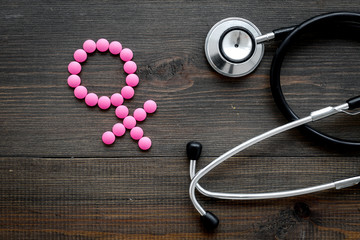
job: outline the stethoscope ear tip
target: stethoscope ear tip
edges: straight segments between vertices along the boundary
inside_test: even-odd
[[[187,155],[189,160],[198,160],[200,157],[202,149],[202,145],[198,142],[194,141],[190,141],[192,142],[188,142],[186,146]]]
[[[208,211],[206,211],[206,214],[201,216],[201,221],[206,230],[211,231],[215,230],[219,224],[219,219],[212,213]]]

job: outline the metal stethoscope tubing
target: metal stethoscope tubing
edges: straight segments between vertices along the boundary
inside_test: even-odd
[[[360,176],[312,187],[281,192],[246,194],[211,192],[198,185],[199,180],[217,166],[229,158],[243,150],[265,139],[290,129],[300,126],[318,138],[332,144],[343,147],[360,147],[360,142],[347,141],[329,136],[313,129],[305,124],[330,116],[339,112],[345,112],[353,116],[353,114],[345,111],[360,107],[360,97],[351,98],[344,104],[334,107],[328,107],[311,113],[309,117],[298,118],[288,105],[282,93],[280,82],[280,69],[287,50],[293,41],[305,32],[322,29],[333,30],[336,24],[339,30],[350,29],[355,37],[360,27],[360,13],[336,12],[316,16],[296,26],[278,29],[263,35],[255,25],[246,19],[238,18],[228,18],[220,21],[211,28],[205,40],[205,54],[208,61],[215,71],[225,76],[232,77],[239,77],[244,76],[254,71],[259,64],[264,54],[264,42],[274,39],[283,40],[274,55],[270,73],[271,88],[275,102],[281,111],[290,122],[251,139],[235,147],[214,160],[196,173],[196,160],[200,157],[201,145],[195,142],[190,142],[187,146],[187,151],[190,162],[190,173],[191,181],[189,189],[190,198],[194,206],[201,215],[201,219],[206,228],[211,229],[216,228],[219,222],[218,218],[210,212],[204,210],[197,200],[195,194],[195,188],[205,196],[223,199],[239,199],[244,200],[288,197],[320,191],[333,188],[339,189],[360,183]]]
[[[327,107],[313,112],[308,116],[273,129],[255,137],[239,145],[228,151],[214,160],[202,169],[195,173],[196,161],[200,156],[201,150],[201,146],[199,143],[193,142],[188,143],[187,148],[188,157],[190,160],[190,173],[191,181],[189,189],[190,198],[194,206],[201,216],[201,219],[207,229],[215,229],[219,223],[218,218],[213,213],[204,210],[197,200],[195,194],[195,188],[204,195],[209,197],[222,199],[241,200],[266,199],[282,198],[306,194],[316,192],[333,188],[340,189],[358,184],[360,181],[360,176],[350,178],[338,181],[317,186],[288,191],[250,194],[212,192],[205,189],[198,183],[202,177],[207,174],[217,166],[234,155],[259,142],[278,134],[296,127],[315,121],[322,119],[340,112],[345,112],[349,109],[354,109],[360,105],[360,97],[347,100],[347,103],[334,107]]]

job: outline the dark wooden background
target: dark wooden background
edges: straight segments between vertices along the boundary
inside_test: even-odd
[[[359,1],[301,1],[100,1],[2,1],[0,12],[0,239],[309,239],[360,239],[360,186],[285,199],[257,201],[230,201],[209,199],[199,196],[201,204],[220,218],[221,224],[214,233],[205,232],[188,197],[189,177],[185,146],[189,140],[199,140],[203,145],[203,152],[199,167],[204,166],[223,152],[265,131],[286,123],[273,101],[269,87],[269,69],[277,42],[267,44],[264,59],[256,71],[249,76],[235,79],[220,76],[211,69],[206,60],[203,49],[207,32],[218,20],[233,16],[249,19],[264,33],[276,28],[297,24],[317,14],[338,10],[360,11]],[[358,175],[360,167],[359,151],[339,150],[317,143],[297,130],[293,130],[256,145],[224,163],[202,180],[202,184],[211,190],[241,192],[277,191],[316,185]],[[128,133],[109,147],[102,143],[101,134],[119,120],[114,116],[114,107],[107,111],[86,107],[83,101],[75,99],[71,88],[67,86],[67,65],[72,59],[72,54],[87,38],[96,40],[102,37],[120,42],[133,50],[141,81],[134,98],[125,104],[133,111],[148,99],[155,99],[159,110],[140,125],[154,143],[150,151],[140,151],[135,141],[131,140]],[[319,36],[312,40],[301,39],[287,56],[282,71],[282,82],[285,94],[292,107],[302,116],[323,107],[338,104],[359,93],[360,46],[358,41],[337,37],[332,40]],[[120,90],[124,83],[122,63],[117,57],[96,53],[89,57],[80,76],[88,89],[101,95],[109,95]],[[360,140],[360,116],[338,115],[313,125],[335,136],[355,140]]]

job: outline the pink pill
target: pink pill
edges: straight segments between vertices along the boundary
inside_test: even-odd
[[[75,61],[79,62],[80,63],[84,62],[84,60],[85,62],[87,58],[87,54],[83,49],[79,49],[74,52],[74,57]]]
[[[83,48],[85,51],[85,52],[89,53],[93,53],[96,49],[96,43],[92,40],[88,39],[90,40],[86,40],[83,44]]]
[[[80,85],[81,81],[80,77],[77,75],[70,75],[67,80],[68,85],[73,88],[75,88]]]
[[[126,131],[126,130],[123,124],[119,123],[117,123],[113,126],[112,131],[114,134],[115,135],[119,137],[124,135]]]
[[[121,119],[122,119],[128,116],[129,111],[127,107],[123,105],[121,105],[117,107],[115,111],[116,116]]]
[[[85,102],[88,106],[92,107],[96,105],[98,102],[98,96],[94,93],[91,93],[87,94],[85,98]]]
[[[75,97],[79,99],[83,99],[87,96],[87,92],[88,92],[86,88],[86,87],[79,85],[81,86],[77,86],[74,90],[74,93]]]
[[[131,129],[130,134],[131,138],[135,139],[133,140],[138,140],[142,138],[143,136],[143,132],[142,128],[138,127],[135,127]]]
[[[105,144],[109,145],[113,144],[115,140],[115,136],[114,133],[110,132],[112,131],[106,131],[108,132],[104,132],[102,136],[102,140]]]
[[[144,150],[148,150],[151,147],[152,143],[150,138],[147,137],[143,137],[139,140],[138,145],[140,148],[140,149]]]
[[[134,111],[133,115],[137,122],[138,121],[144,121],[146,119],[147,115],[146,111],[142,108],[138,108]]]
[[[134,87],[138,85],[139,81],[139,77],[135,74],[130,74],[126,77],[126,81],[127,85],[132,86],[130,87]]]
[[[123,126],[124,124],[125,128],[130,129],[134,128],[136,125],[136,121],[134,117],[132,116],[129,116],[125,117],[123,121]]]
[[[129,74],[132,74],[136,72],[137,68],[137,66],[135,62],[131,61],[127,61],[127,63],[126,61],[123,67],[125,72]]]
[[[109,42],[106,39],[102,38],[100,39],[96,42],[96,47],[100,52],[104,52],[108,50],[109,46]]]
[[[123,87],[121,91],[121,96],[122,94],[123,98],[127,99],[131,99],[134,95],[134,90],[133,88],[129,86],[124,86],[126,87]]]
[[[106,96],[101,96],[98,101],[98,105],[100,108],[104,110],[109,108],[111,104],[110,98]]]
[[[124,100],[121,94],[119,93],[114,93],[111,97],[111,101],[112,105],[116,107],[122,105],[124,101]]]
[[[109,46],[109,50],[112,54],[116,55],[120,53],[122,50],[122,46],[120,42],[116,41],[112,41]]]
[[[131,60],[133,58],[133,54],[132,50],[128,48],[124,48],[120,53],[120,57],[122,60],[126,62]]]
[[[72,74],[77,74],[81,72],[81,67],[80,63],[76,62],[77,61],[73,61],[69,63],[68,67],[68,71]]]
[[[155,101],[151,100],[147,100],[144,104],[144,110],[148,113],[154,113],[157,109],[157,105]]]

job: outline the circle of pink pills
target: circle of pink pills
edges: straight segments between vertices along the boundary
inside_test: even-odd
[[[124,71],[129,74],[126,78],[126,82],[127,86],[123,87],[120,93],[114,93],[110,98],[106,96],[100,97],[95,105],[95,98],[93,95],[89,96],[86,101],[87,90],[80,88],[74,92],[76,98],[81,99],[86,99],[85,103],[89,106],[93,106],[98,105],[102,109],[108,109],[112,105],[117,107],[123,104],[124,99],[131,99],[134,95],[134,91],[133,87],[137,86],[139,82],[138,76],[133,73],[137,70],[137,66],[135,62],[131,61],[133,57],[133,52],[128,48],[123,48],[121,43],[117,41],[112,41],[110,44],[108,40],[101,38],[96,42],[90,39],[86,40],[83,44],[83,49],[77,49],[74,53],[74,57],[75,61],[70,62],[68,66],[68,71],[72,74],[68,78],[68,85],[73,88],[80,86],[81,82],[81,78],[77,75],[82,71],[81,64],[87,60],[87,54],[92,53],[97,50],[101,52],[104,52],[108,50],[114,55],[120,55],[121,60],[125,61],[124,66]]]

